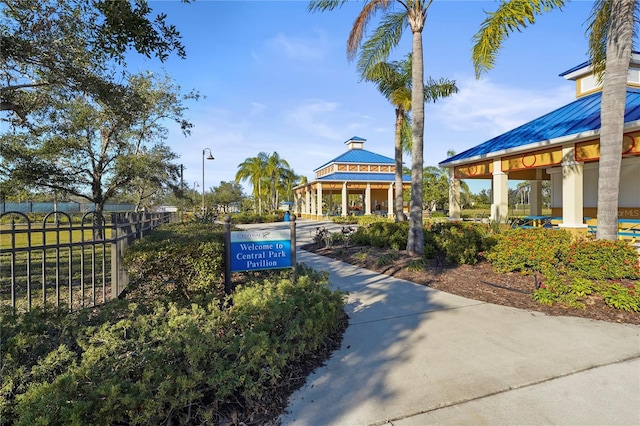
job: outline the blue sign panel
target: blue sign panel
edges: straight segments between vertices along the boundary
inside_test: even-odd
[[[291,243],[290,230],[286,230],[253,230],[237,231],[231,232],[231,272],[270,269],[291,268]]]

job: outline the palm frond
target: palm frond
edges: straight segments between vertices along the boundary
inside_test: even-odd
[[[517,31],[521,31],[529,25],[535,23],[535,16],[556,9],[561,9],[565,4],[565,0],[510,0],[502,1],[496,12],[484,12],[487,16],[481,26],[480,30],[473,37],[472,58],[477,79],[482,73],[494,68],[497,53],[510,33]]]
[[[407,11],[396,13],[390,13],[386,15],[371,37],[363,44],[360,53],[357,66],[358,74],[363,75],[365,74],[378,63],[386,61],[392,48],[397,46],[402,36],[403,31],[407,26]]]
[[[357,16],[347,42],[347,55],[349,60],[352,60],[355,56],[361,44],[367,26],[369,22],[378,11],[386,11],[390,6],[393,0],[369,0],[365,5],[363,9],[358,16]]]
[[[402,146],[404,153],[410,155],[412,151],[412,125],[411,118],[409,114],[405,114],[402,122],[401,129],[401,140]]]
[[[445,78],[441,78],[440,80],[436,81],[430,78],[425,82],[424,91],[424,96],[425,102],[436,102],[438,99],[451,96],[453,94],[458,92],[455,80],[450,80]]]
[[[326,11],[330,11],[341,6],[349,0],[311,0],[308,5],[307,10],[310,12],[320,11],[321,12]]]
[[[409,71],[408,75],[403,69],[402,62],[393,62],[389,63],[384,62],[376,64],[364,77],[367,81],[371,81],[377,84],[379,90],[387,99],[391,100],[393,93],[402,88],[411,88],[411,75]]]
[[[389,99],[392,104],[400,108],[404,111],[411,111],[411,87],[399,87],[390,94]]]
[[[606,63],[606,50],[607,36],[611,22],[610,19],[612,2],[608,0],[596,0],[593,7],[592,12],[589,19],[589,23],[587,31],[589,36],[589,55],[591,58],[594,71],[598,83],[602,83],[602,79],[604,74]]]
[[[612,24],[612,7],[615,5],[609,0],[596,0],[592,9],[592,12],[588,20],[589,23],[587,31],[589,38],[589,54],[598,84],[602,83],[606,65],[606,58],[607,38]],[[635,25],[640,21],[640,3],[636,1],[634,4],[634,45],[637,34]]]

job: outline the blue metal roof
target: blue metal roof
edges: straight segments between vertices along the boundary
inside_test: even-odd
[[[356,173],[338,173],[334,173],[317,179],[319,181],[372,181],[391,182],[395,181],[395,173],[368,173],[364,172]],[[412,178],[408,175],[403,175],[403,182],[410,182]]]
[[[440,162],[440,166],[453,162],[478,157],[485,157],[492,153],[555,139],[565,136],[577,134],[584,132],[598,130],[600,126],[601,92],[580,98],[569,104],[532,121]],[[626,98],[625,123],[640,120],[640,90],[628,88]]]
[[[573,72],[591,65],[591,60],[588,60],[568,70],[563,72],[564,73],[559,74],[559,76],[563,77]]]
[[[393,159],[362,149],[351,149],[319,167],[314,170],[315,171],[319,170],[333,163],[350,163],[373,164],[396,164]]]
[[[585,68],[591,65],[593,60],[589,59],[588,60],[578,65],[573,67],[566,71],[562,72],[559,76],[563,77],[572,73],[580,69]],[[632,54],[630,59],[632,63],[638,59],[633,56],[639,55],[640,51],[635,51],[635,50],[631,52]]]

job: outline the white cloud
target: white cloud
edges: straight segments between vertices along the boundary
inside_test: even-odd
[[[302,134],[305,134],[305,138],[318,138],[335,140],[339,140],[344,137],[344,130],[335,125],[335,114],[340,107],[340,103],[321,100],[312,100],[307,103],[297,107],[286,114],[286,122],[300,128]]]
[[[272,38],[266,40],[264,44],[269,55],[283,56],[283,57],[299,61],[321,60],[325,58],[326,54],[327,44],[326,40],[319,34],[315,32],[313,38],[298,37],[288,36],[282,33],[279,33]]]
[[[261,103],[257,102],[250,102],[250,106],[249,115],[253,116],[261,114],[266,110],[267,106]]]

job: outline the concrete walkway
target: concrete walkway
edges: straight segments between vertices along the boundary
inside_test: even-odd
[[[467,299],[376,273],[298,249],[298,260],[318,270],[328,270],[332,286],[349,292],[347,310],[350,320],[341,346],[324,365],[309,376],[305,385],[292,395],[285,415],[280,418],[283,425],[472,425],[640,425],[640,327],[571,317],[555,317]],[[298,244],[308,242],[319,223],[301,220],[297,224]]]

